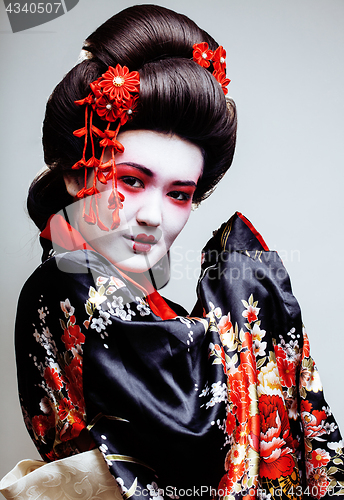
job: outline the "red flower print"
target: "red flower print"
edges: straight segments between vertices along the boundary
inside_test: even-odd
[[[96,281],[97,286],[100,286],[104,284],[108,281],[109,278],[101,276],[98,276],[98,277]]]
[[[209,48],[208,43],[204,42],[201,43],[193,45],[193,60],[203,67],[208,68],[213,55],[213,53]]]
[[[243,445],[247,443],[248,441],[249,427],[248,422],[245,422],[241,424],[236,428],[235,437],[235,442]]]
[[[323,411],[314,410],[312,413],[312,405],[306,400],[301,400],[301,417],[303,424],[305,437],[314,438],[326,434],[326,430],[324,429],[324,425],[326,418],[326,413]]]
[[[306,368],[302,368],[301,371],[300,378],[301,386],[306,387],[307,387],[309,381],[311,377],[311,375],[310,371]]]
[[[242,331],[240,335],[240,337],[242,340],[242,348],[247,347],[250,349],[252,348],[252,337],[251,333],[246,331]]]
[[[260,308],[254,307],[252,305],[248,305],[245,311],[242,312],[242,316],[247,319],[248,323],[251,323],[258,320],[258,314],[260,310]]]
[[[221,46],[219,46],[214,52],[212,59],[214,67],[215,70],[220,71],[224,71],[226,67],[226,53],[225,49]]]
[[[216,79],[220,85],[225,95],[229,92],[228,91],[227,87],[231,80],[227,78],[225,73],[222,71],[215,71],[214,70],[213,75]]]
[[[73,405],[65,398],[64,398],[60,401],[59,406],[58,413],[61,420],[65,420],[72,409],[74,409]]]
[[[291,387],[296,385],[296,368],[293,362],[286,359],[286,354],[280,346],[276,346],[275,348],[276,360],[279,372],[280,378],[281,376],[282,385],[286,387]]]
[[[318,468],[313,470],[308,478],[308,483],[310,491],[313,496],[319,500],[322,497],[326,495],[328,491],[328,487],[330,483],[329,479],[327,475],[326,469],[322,468]]]
[[[260,419],[259,414],[252,416],[249,420],[249,424],[250,430],[249,437],[248,437],[251,448],[257,452],[259,452],[259,446],[260,424]]]
[[[220,496],[225,498],[225,497],[230,495],[232,491],[233,487],[233,480],[229,476],[227,472],[222,478],[219,484],[218,488],[218,492]]]
[[[226,422],[226,433],[230,436],[232,436],[234,430],[236,425],[236,419],[234,415],[230,412],[227,413]]]
[[[230,313],[227,314],[229,315],[222,316],[218,324],[218,327],[221,339],[223,345],[229,347],[233,346],[233,345],[235,341],[235,335],[232,323],[230,320]]]
[[[110,283],[111,284],[115,286],[117,290],[118,289],[124,287],[125,287],[125,283],[121,280],[118,278],[111,276]]]
[[[232,327],[232,324],[230,320],[230,314],[229,314],[222,317],[218,325],[219,333],[222,335],[226,334]]]
[[[44,379],[45,379],[48,386],[50,388],[55,391],[59,391],[63,386],[63,383],[57,372],[55,368],[47,367],[46,367],[44,371]]]
[[[80,411],[84,412],[85,404],[83,394],[82,364],[80,360],[74,357],[69,366],[65,366],[66,381],[66,387],[70,399],[73,404],[78,407]]]
[[[49,453],[45,454],[45,458],[46,457],[48,461],[54,461],[59,459],[58,455],[56,454],[54,450],[51,450]]]
[[[256,383],[256,361],[255,357],[252,352],[252,349],[242,352],[241,351],[240,357],[241,367],[244,371],[247,377],[249,384],[253,384]],[[252,348],[252,339],[250,335],[248,333],[249,337],[250,347]]]
[[[85,341],[85,336],[81,331],[79,326],[77,325],[71,325],[66,329],[65,328],[64,333],[61,337],[61,339],[64,343],[67,350],[70,350],[71,348],[84,343]]]
[[[259,411],[261,423],[260,442],[260,454],[261,458],[260,465],[260,475],[272,479],[276,479],[282,476],[287,476],[291,474],[294,468],[294,460],[292,455],[293,449],[288,446],[292,446],[292,437],[290,434],[289,420],[281,397],[274,395],[262,395],[259,399]]]
[[[45,435],[49,429],[53,428],[55,423],[55,418],[53,413],[49,415],[42,415],[34,416],[32,420],[32,425],[35,431],[38,436],[45,436]]]
[[[74,409],[68,412],[67,421],[63,427],[60,433],[60,438],[62,442],[78,437],[80,433],[86,426],[85,422],[83,421],[81,413]]]
[[[216,356],[221,359],[221,362],[223,366],[224,371],[225,375],[227,373],[227,369],[225,355],[224,349],[221,345],[221,347],[217,344],[215,344],[214,347]]]
[[[248,419],[249,415],[249,410],[250,400],[247,382],[246,376],[242,372],[240,368],[234,375],[230,374],[228,376],[228,381],[230,385],[230,398],[233,405],[233,412],[236,416],[239,422],[242,423]]]
[[[303,337],[304,342],[303,346],[302,359],[307,358],[310,356],[310,346],[307,334],[304,330]]]
[[[314,468],[315,468],[327,465],[327,464],[330,460],[331,457],[330,457],[329,453],[322,449],[317,449],[312,451],[311,463],[313,464]]]
[[[277,345],[274,348],[276,358],[286,359],[286,353],[285,351],[281,346]]]
[[[244,461],[238,464],[231,464],[228,469],[227,473],[229,477],[232,481],[234,483],[241,479],[245,472],[245,463]]]
[[[139,74],[137,71],[129,72],[129,70],[126,66],[122,67],[118,63],[115,69],[110,66],[107,72],[102,75],[103,78],[99,81],[98,85],[103,88],[103,92],[108,95],[111,100],[123,101],[123,99],[128,100],[130,99],[130,92],[139,92],[139,84],[140,86]]]

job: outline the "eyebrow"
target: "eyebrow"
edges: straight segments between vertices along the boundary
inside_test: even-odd
[[[144,166],[136,163],[130,162],[122,162],[124,163],[119,163],[117,164],[118,166],[123,165],[127,165],[132,167],[140,171],[144,174],[149,177],[154,177],[154,173],[151,170]],[[172,183],[173,186],[186,186],[197,187],[197,185],[194,181],[188,180],[177,180]]]

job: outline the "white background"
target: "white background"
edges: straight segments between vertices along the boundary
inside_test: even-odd
[[[243,212],[263,235],[271,249],[277,249],[291,275],[294,292],[301,305],[311,344],[311,350],[319,369],[325,389],[325,395],[342,429],[344,428],[343,369],[344,336],[342,319],[344,299],[343,244],[343,203],[344,71],[344,0],[169,0],[157,3],[188,15],[227,49],[228,75],[232,80],[229,90],[237,105],[239,121],[237,150],[233,165],[217,190],[191,217],[187,227],[177,241],[172,252],[172,281],[162,293],[190,310],[194,304],[199,251],[217,227],[237,210]],[[1,190],[1,226],[0,245],[2,278],[1,282],[0,419],[0,478],[21,459],[38,457],[23,424],[17,395],[13,340],[13,330],[17,298],[24,281],[40,262],[38,233],[24,211],[28,185],[43,164],[40,134],[46,101],[53,88],[76,61],[84,39],[107,18],[133,3],[129,1],[105,0],[80,0],[77,6],[67,14],[47,24],[13,35],[2,1],[0,2]]]

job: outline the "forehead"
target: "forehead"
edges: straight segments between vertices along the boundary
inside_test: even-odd
[[[118,139],[123,145],[125,149],[123,153],[119,153],[116,157],[116,162],[119,164],[128,162],[140,165],[150,170],[154,176],[174,180],[184,179],[197,181],[201,174],[203,166],[203,154],[201,148],[173,134],[167,134],[146,130],[130,130],[119,134]]]

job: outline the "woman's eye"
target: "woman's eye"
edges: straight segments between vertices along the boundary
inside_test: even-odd
[[[140,188],[144,187],[144,185],[142,181],[135,177],[127,176],[123,177],[121,177],[120,180],[121,181],[125,184],[131,187],[136,188]]]
[[[169,193],[168,192],[168,196],[178,201],[186,201],[190,200],[191,196],[191,195],[182,191],[173,191]]]

